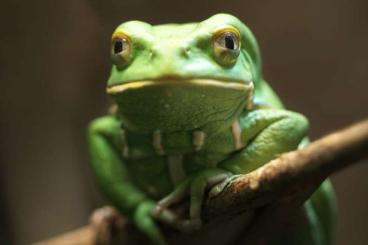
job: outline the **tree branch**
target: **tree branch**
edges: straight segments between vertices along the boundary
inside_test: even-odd
[[[241,213],[255,214],[257,215],[248,215],[248,226],[246,240],[250,244],[257,244],[261,233],[274,231],[275,223],[280,222],[282,214],[287,210],[300,207],[329,175],[341,169],[368,157],[368,119],[344,129],[328,135],[312,143],[305,148],[283,154],[279,157],[250,173],[237,176],[226,183],[223,190],[219,195],[207,198],[203,210],[203,218],[205,222],[232,217]],[[81,245],[88,245],[95,244],[96,238],[95,230],[87,226],[81,229],[44,242],[36,243],[38,245],[56,245],[60,244]],[[141,238],[128,223],[120,234],[124,238],[122,244],[138,244],[137,240]],[[176,241],[180,240],[176,232],[166,228],[164,231],[170,241],[174,236]]]

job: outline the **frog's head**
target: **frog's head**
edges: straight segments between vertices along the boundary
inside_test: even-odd
[[[254,84],[260,79],[260,61],[258,47],[251,31],[236,17],[226,14],[217,14],[206,20],[198,23],[154,25],[139,21],[129,21],[118,26],[112,36],[111,54],[114,65],[108,82],[107,91],[119,106],[119,113],[125,127],[131,130],[142,132],[151,132],[157,130],[168,132],[173,131],[204,129],[209,125],[217,124],[224,126],[231,124],[244,108],[251,105]]]

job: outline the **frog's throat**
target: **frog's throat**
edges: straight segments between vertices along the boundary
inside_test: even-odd
[[[162,85],[166,84],[169,85],[177,84],[188,85],[195,85],[208,86],[221,87],[225,89],[231,89],[248,92],[253,90],[253,82],[249,81],[225,81],[210,79],[176,79],[172,80],[146,80],[127,82],[110,86],[106,88],[107,94],[113,95],[121,93],[128,89],[135,89],[142,88],[147,86]]]

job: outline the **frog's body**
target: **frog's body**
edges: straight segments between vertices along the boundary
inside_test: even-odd
[[[296,149],[305,137],[308,127],[305,117],[297,113],[284,110],[279,98],[262,78],[259,52],[255,39],[247,27],[232,15],[218,14],[203,22],[180,25],[166,25],[152,26],[146,23],[135,21],[124,23],[118,27],[113,36],[113,47],[112,54],[114,63],[107,90],[113,97],[118,106],[117,113],[95,120],[90,126],[90,142],[93,167],[103,190],[121,212],[131,217],[138,227],[156,243],[161,244],[163,240],[152,219],[152,212],[159,220],[182,228],[167,207],[188,195],[191,197],[190,220],[185,222],[188,227],[200,227],[200,209],[205,188],[221,181],[233,174],[243,174],[255,169],[276,157],[280,153]],[[308,222],[300,222],[301,229],[294,232],[301,235],[282,235],[282,244],[300,244],[300,238],[307,244],[330,244],[333,201],[329,183],[326,182],[305,206]]]

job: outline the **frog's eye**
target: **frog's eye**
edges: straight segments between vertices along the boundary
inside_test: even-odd
[[[240,53],[240,35],[238,31],[234,28],[225,28],[215,33],[214,37],[213,42],[214,53],[219,63],[226,65],[230,65],[233,64],[236,60]]]
[[[111,56],[113,63],[118,67],[116,68],[121,68],[125,66],[125,65],[129,63],[131,55],[131,43],[129,37],[122,33],[115,33],[112,38],[111,51]]]

